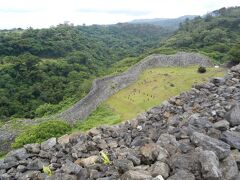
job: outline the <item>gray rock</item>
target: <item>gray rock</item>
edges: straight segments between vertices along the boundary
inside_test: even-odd
[[[121,177],[120,179],[123,180],[152,180],[152,177],[149,172],[145,171],[135,171],[132,170],[125,172]]]
[[[158,155],[157,160],[163,162],[167,162],[170,155],[169,154],[166,149],[162,148],[163,147],[158,147],[158,153],[159,151]]]
[[[90,169],[89,174],[89,178],[92,179],[97,179],[101,177],[101,173],[97,170],[94,169]]]
[[[234,105],[233,105],[230,110],[229,110],[225,116],[225,119],[229,122],[231,126],[235,126],[240,125],[240,104],[238,103]]]
[[[157,161],[157,162],[152,165],[151,168],[151,175],[154,177],[158,176],[159,175],[160,175],[165,178],[167,178],[169,175],[170,169],[168,165],[166,163]]]
[[[151,163],[156,161],[159,154],[158,147],[160,146],[154,143],[149,143],[151,144],[145,144],[145,145],[141,147],[139,151],[140,151],[141,161],[145,164],[151,164]]]
[[[195,176],[191,173],[185,170],[180,170],[178,171],[172,176],[166,179],[169,180],[195,180]]]
[[[169,162],[168,162],[171,168],[174,172],[180,169],[186,170],[195,174],[196,176],[198,173],[198,176],[201,169],[199,161],[199,153],[195,152],[191,152],[193,153],[181,154],[177,154],[172,156]]]
[[[236,65],[238,66],[233,66],[231,69],[232,72],[235,72],[240,73],[240,65]]]
[[[5,173],[4,174],[0,174],[0,179],[3,180],[11,180],[11,176],[9,174]]]
[[[240,169],[240,154],[239,150],[236,149],[231,151],[231,156],[233,156],[233,157],[236,162],[238,166],[239,171]]]
[[[32,153],[37,154],[40,152],[40,144],[34,143],[36,144],[30,144],[24,145],[24,147],[27,151],[28,152]]]
[[[151,138],[140,136],[138,136],[132,140],[131,147],[142,146],[145,144],[154,142],[150,139]]]
[[[44,165],[45,167],[47,164],[47,163],[40,160],[41,159],[36,159],[34,160],[29,162],[28,166],[27,164],[27,169],[30,170],[42,170]]]
[[[161,134],[161,135],[157,141],[157,144],[161,145],[159,146],[165,148],[168,152],[171,155],[176,153],[180,144],[177,141],[175,137],[175,136],[165,133],[163,134]]]
[[[212,79],[211,82],[215,84],[220,85],[224,84],[225,80],[224,78],[220,77],[216,77]]]
[[[37,179],[39,174],[42,172],[39,171],[28,171],[24,173],[19,177],[19,180],[24,180]]]
[[[151,180],[164,180],[164,178],[160,175],[157,176]]]
[[[18,159],[16,160],[22,160],[27,158],[31,155],[27,154],[27,153],[25,148],[20,148],[22,149],[16,149],[18,150],[11,151],[6,155],[7,157],[12,156],[16,158]]]
[[[5,164],[3,159],[1,160],[0,158],[0,169],[5,169],[6,168],[6,164]]]
[[[63,173],[57,173],[50,177],[51,179],[52,180],[77,180],[77,176],[73,175],[71,175]]]
[[[127,155],[127,159],[133,162],[134,165],[140,165],[141,161],[137,156],[138,155],[132,154],[134,153],[130,153]]]
[[[62,168],[65,173],[72,174],[76,174],[76,175],[80,172],[81,168],[80,166],[72,162],[67,159],[66,162],[62,167]]]
[[[56,138],[50,138],[52,139],[48,139],[48,140],[41,143],[41,149],[46,151],[50,150],[55,146],[57,142]]]
[[[25,172],[23,171],[27,170],[26,166],[22,165],[18,165],[17,170],[19,172]]]
[[[214,152],[210,151],[201,151],[199,157],[199,159],[201,163],[202,170],[202,174],[204,178],[204,179],[209,180],[218,180],[222,179],[222,175],[221,171],[219,167],[219,161],[217,157]]]
[[[122,174],[129,170],[133,169],[134,166],[132,161],[128,160],[115,160],[113,163],[115,167],[119,172],[120,173]]]
[[[230,146],[222,141],[212,138],[204,134],[196,132],[194,132],[191,137],[191,140],[195,145],[203,147],[205,150],[209,150],[215,152],[215,153],[218,157],[220,160],[226,158],[230,153]]]
[[[239,150],[240,150],[240,134],[239,132],[229,131],[225,131],[227,132],[223,132],[220,137],[220,139],[228,144],[233,148],[235,148]]]
[[[222,172],[223,178],[225,180],[236,180],[238,176],[239,173],[237,164],[233,156],[231,155],[229,156],[223,160],[221,162],[220,167]]]
[[[213,127],[213,124],[210,122],[209,122],[207,118],[204,118],[202,117],[198,114],[192,114],[194,115],[190,116],[189,121],[189,128],[191,128],[195,131],[203,132],[201,131],[209,129]]]
[[[229,122],[225,120],[220,120],[222,121],[219,121],[215,123],[214,124],[214,128],[219,129],[217,130],[225,131],[229,129]]]
[[[5,157],[3,166],[4,164],[5,168],[6,169],[7,169],[17,166],[19,163],[16,158],[17,157],[11,156],[6,156],[8,157]]]

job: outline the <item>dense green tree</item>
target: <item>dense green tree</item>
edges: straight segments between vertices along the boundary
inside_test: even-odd
[[[223,8],[210,13],[203,17],[196,17],[195,19],[186,21],[185,23],[182,23],[179,29],[176,34],[169,38],[164,45],[164,46],[168,47],[182,49],[187,50],[201,51],[207,53],[211,56],[217,61],[222,62],[227,60],[231,60],[238,61],[238,52],[236,44],[239,44],[240,40],[240,35],[239,31],[240,25],[240,21],[239,17],[240,13],[240,7],[233,7],[229,8]]]
[[[90,26],[74,26],[66,24],[62,24],[55,27],[44,29],[35,29],[31,28],[24,30],[18,30],[0,31],[0,102],[0,120],[6,119],[12,117],[20,117],[33,118],[37,116],[42,116],[54,113],[82,98],[89,90],[91,86],[91,81],[95,78],[105,74],[107,69],[120,60],[125,57],[132,56],[137,56],[151,48],[157,47],[162,39],[171,34],[170,31],[160,27],[149,25],[120,24],[107,26],[100,26],[96,25]]]

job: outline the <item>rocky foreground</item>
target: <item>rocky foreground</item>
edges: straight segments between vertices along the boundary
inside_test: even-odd
[[[66,135],[58,139],[52,138],[40,144],[33,144],[25,145],[24,148],[9,152],[4,160],[0,160],[0,180],[11,179],[57,179],[67,180],[76,179],[83,180],[87,179],[110,180],[118,179],[127,180],[205,180],[236,180],[240,179],[239,173],[240,163],[240,65],[232,68],[224,78],[214,78],[208,83],[197,85],[188,92],[186,92],[165,102],[161,106],[155,107],[135,119],[116,126],[105,126],[90,130],[88,134],[77,133],[70,135]],[[43,166],[51,168],[52,173],[51,177],[43,172]],[[102,151],[108,154],[110,162],[103,161]]]

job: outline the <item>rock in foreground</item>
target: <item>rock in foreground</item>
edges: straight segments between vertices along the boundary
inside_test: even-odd
[[[32,144],[26,145],[22,148],[11,152],[2,160],[0,160],[0,179],[63,179],[74,180],[78,179],[83,180],[87,179],[94,180],[164,180],[235,180],[239,179],[240,155],[239,151],[240,147],[239,107],[240,99],[240,65],[235,67],[223,78],[216,78],[208,83],[197,85],[189,91],[172,98],[167,102],[160,106],[155,107],[131,121],[127,121],[121,124],[114,126],[104,126],[93,129],[86,134],[81,133],[77,133],[57,139],[52,138],[40,144]],[[52,172],[52,176],[48,176],[48,174],[43,172],[43,167],[47,167]]]

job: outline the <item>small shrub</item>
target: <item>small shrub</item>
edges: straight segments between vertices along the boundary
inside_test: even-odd
[[[47,174],[48,176],[52,176],[52,172],[49,166],[43,166],[43,173]]]
[[[35,143],[39,143],[52,137],[58,137],[69,132],[70,132],[71,128],[68,124],[62,121],[56,120],[53,120],[49,121],[43,122],[38,125],[31,126],[29,127],[22,133],[17,137],[12,145],[13,148],[17,148],[21,147],[26,144]]]
[[[198,73],[205,73],[206,72],[206,68],[202,66],[201,65],[198,69]]]
[[[104,165],[109,165],[111,163],[109,157],[108,158],[108,153],[106,153],[102,151],[101,153],[100,151],[101,159],[102,160]]]

